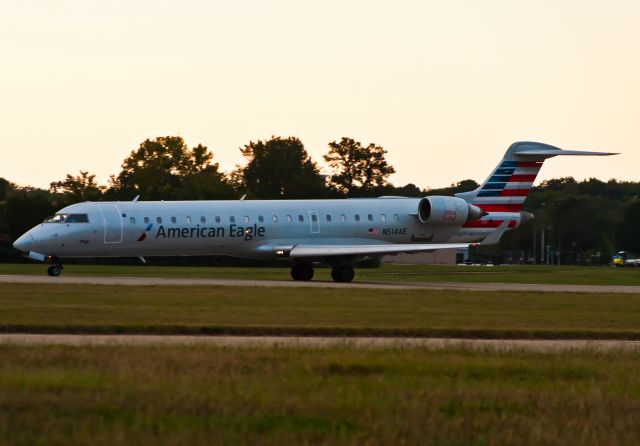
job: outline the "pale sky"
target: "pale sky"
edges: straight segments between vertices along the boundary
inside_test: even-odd
[[[201,143],[209,147],[224,171],[244,161],[238,148],[251,140],[265,139],[273,135],[300,137],[314,160],[328,173],[322,161],[328,142],[346,136],[384,146],[397,173],[390,180],[397,186],[412,182],[421,187],[441,187],[462,179],[483,180],[513,140],[541,141],[568,149],[595,149],[622,152],[618,157],[553,159],[546,163],[538,180],[564,176],[640,181],[640,3],[636,0],[484,0],[414,1],[286,0],[216,1],[108,0],[0,0],[0,176],[22,185],[44,187],[82,169],[96,174],[101,183],[120,171],[122,160],[146,138],[180,134],[190,146]]]

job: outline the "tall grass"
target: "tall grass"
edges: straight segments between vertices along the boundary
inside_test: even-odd
[[[33,347],[1,345],[0,354],[0,444],[302,444],[321,443],[344,444],[454,444],[467,445],[500,444],[636,444],[640,435],[640,373],[640,356],[633,353],[597,353],[578,351],[554,354],[479,352],[460,350],[433,351],[418,349],[363,351],[340,348],[325,350],[288,349],[225,349],[202,346],[142,347],[123,346],[99,347]]]

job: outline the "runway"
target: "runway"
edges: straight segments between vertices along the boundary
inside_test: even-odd
[[[114,286],[212,286],[271,287],[306,288],[358,288],[383,290],[390,289],[409,290],[414,289],[437,290],[484,291],[518,291],[541,292],[560,292],[606,294],[640,294],[640,286],[598,285],[531,284],[499,283],[426,282],[364,282],[340,283],[325,281],[312,281],[306,282],[296,281],[223,279],[181,278],[118,277],[78,276],[64,276],[56,277],[29,275],[0,275],[0,283],[15,283],[48,285],[63,284],[103,285]]]
[[[435,338],[367,337],[318,337],[268,336],[195,336],[173,335],[90,335],[68,334],[0,334],[0,345],[66,345],[70,346],[149,345],[182,345],[186,346],[205,345],[226,348],[312,348],[323,349],[337,347],[363,349],[422,348],[438,350],[453,348],[461,348],[477,350],[486,350],[511,351],[518,350],[549,353],[571,350],[609,351],[615,350],[640,351],[640,341],[616,340],[503,340]]]

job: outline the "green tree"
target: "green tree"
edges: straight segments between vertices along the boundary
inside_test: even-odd
[[[286,199],[317,198],[327,196],[327,189],[324,177],[320,175],[317,166],[311,159],[306,151],[302,142],[296,137],[283,138],[274,136],[270,140],[264,141],[251,142],[240,149],[249,162],[243,167],[238,167],[233,175],[234,181],[239,191],[246,193],[251,197],[263,199]]]
[[[456,193],[463,192],[471,191],[476,189],[480,185],[472,179],[466,179],[452,184],[448,187],[436,189],[430,189],[426,192],[430,195],[452,195]]]
[[[0,202],[4,202],[9,194],[11,190],[15,189],[14,188],[14,185],[10,182],[4,178],[0,178]]]
[[[347,196],[360,195],[368,195],[371,191],[386,185],[388,176],[395,173],[395,169],[387,163],[385,156],[387,152],[383,147],[372,144],[365,146],[351,138],[344,137],[338,142],[334,141],[329,144],[330,151],[323,157],[335,173],[331,176],[331,181],[338,190]]]
[[[219,165],[210,163],[214,155],[203,144],[190,149],[180,136],[166,136],[144,141],[137,150],[132,151],[122,164],[122,170],[117,177],[112,177],[112,190],[109,194],[121,198],[129,199],[139,194],[145,199],[150,200],[172,199],[227,198],[231,193],[231,188],[223,174],[219,172]],[[199,183],[203,185],[199,190],[195,185]]]
[[[622,214],[622,219],[617,227],[617,246],[621,249],[627,250],[635,254],[640,254],[640,198],[635,198],[627,203],[623,209]]]
[[[94,201],[100,199],[106,189],[105,187],[97,184],[95,180],[95,175],[91,175],[86,171],[80,171],[80,175],[75,177],[67,173],[65,180],[50,183],[49,191],[54,194],[62,195],[66,202],[71,202]]]
[[[48,216],[52,215],[58,209],[53,203],[53,199],[50,193],[44,190],[31,188],[21,188],[12,192],[8,197],[6,203],[6,216],[8,224],[9,233],[12,239],[16,239],[30,228],[41,222]]]

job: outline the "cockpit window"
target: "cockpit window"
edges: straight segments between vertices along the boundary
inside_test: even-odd
[[[62,214],[56,214],[56,215],[48,217],[44,220],[44,223],[62,223],[66,217],[66,215]]]
[[[89,223],[88,215],[86,214],[70,214],[65,218],[65,223]]]
[[[57,214],[44,220],[44,223],[89,223],[88,214]]]

